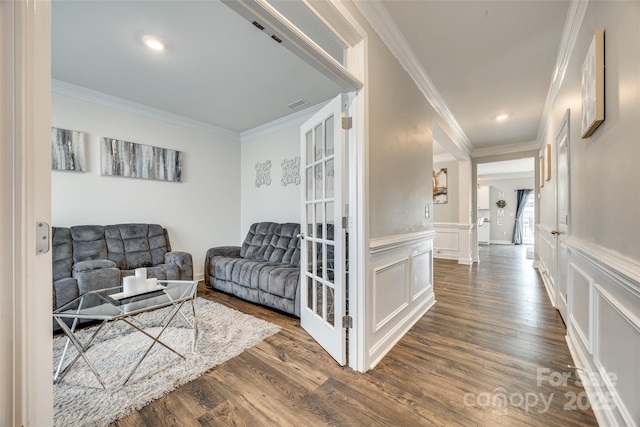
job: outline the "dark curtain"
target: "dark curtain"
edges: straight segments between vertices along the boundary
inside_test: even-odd
[[[529,189],[518,189],[517,192],[517,198],[516,215],[513,236],[512,242],[516,245],[522,245],[523,232],[522,217],[528,199],[533,190]]]

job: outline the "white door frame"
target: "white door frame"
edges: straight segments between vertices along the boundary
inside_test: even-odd
[[[0,2],[0,127],[2,134],[0,157],[0,242],[0,279],[3,283],[5,307],[0,313],[0,340],[3,344],[0,355],[0,425],[44,426],[53,424],[51,252],[36,254],[36,223],[50,223],[51,214],[50,123],[50,26],[51,6],[49,0]],[[47,225],[39,228],[49,230]]]
[[[555,305],[568,328],[569,319],[567,311],[569,290],[568,289],[568,266],[567,262],[568,256],[566,244],[566,240],[570,233],[570,154],[569,150],[570,136],[570,110],[567,109],[556,138],[556,169],[556,229],[552,232],[555,237],[556,248],[554,261],[556,300]],[[566,212],[562,213],[560,205],[561,197],[561,186],[560,173],[561,165],[559,156],[563,143],[566,147],[566,177],[564,196],[566,199]],[[566,215],[564,221],[561,215]]]

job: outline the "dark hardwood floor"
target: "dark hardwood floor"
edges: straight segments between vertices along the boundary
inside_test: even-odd
[[[573,364],[564,338],[565,327],[556,310],[551,306],[540,278],[525,255],[525,247],[481,246],[481,263],[471,267],[444,260],[435,260],[435,290],[437,303],[385,357],[376,368],[364,374],[340,367],[300,328],[297,320],[202,287],[198,295],[280,325],[282,331],[175,391],[114,424],[118,426],[322,426],[326,425],[341,426],[584,426],[597,424],[592,411],[584,408],[586,400],[569,365]],[[562,384],[562,373],[570,377]]]

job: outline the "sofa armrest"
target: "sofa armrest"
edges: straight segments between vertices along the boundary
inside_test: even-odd
[[[209,259],[214,256],[230,257],[235,258],[240,257],[240,246],[222,246],[220,247],[215,247],[208,250],[206,258]]]
[[[176,264],[180,271],[180,280],[193,280],[193,265],[192,256],[189,252],[173,251],[165,254],[165,264]]]
[[[107,268],[116,268],[116,265],[113,261],[104,259],[99,259],[95,260],[88,260],[75,263],[72,268],[73,276],[77,273],[87,272]]]

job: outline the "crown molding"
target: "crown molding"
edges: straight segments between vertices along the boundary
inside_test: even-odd
[[[434,155],[433,158],[433,164],[440,163],[454,161],[459,161],[453,155],[449,153],[445,153],[445,154]]]
[[[571,56],[585,15],[589,4],[589,0],[576,0],[570,2],[557,56],[548,93],[540,123],[538,129],[537,136],[538,148],[542,148],[543,141],[553,108],[562,85]]]
[[[55,94],[114,109],[139,116],[172,124],[235,141],[239,141],[241,137],[239,133],[166,111],[134,102],[59,80],[52,79],[51,84],[51,92]]]
[[[481,148],[473,150],[472,155],[473,158],[497,155],[509,154],[518,153],[526,151],[539,150],[540,144],[536,141],[530,141],[532,142],[527,142],[511,144]]]
[[[454,132],[461,150],[470,154],[472,150],[472,145],[446,104],[443,98],[422,66],[411,48],[392,18],[381,0],[355,1],[355,5],[379,36],[390,51],[396,58],[411,77],[425,97],[444,121]]]
[[[279,131],[301,126],[305,121],[327,104],[324,102],[291,114],[284,117],[256,127],[240,133],[240,138],[241,142],[246,142],[261,138]]]
[[[534,174],[535,174],[534,170],[529,172],[518,172],[499,174],[494,174],[478,175],[477,180],[479,184],[483,184],[489,182],[504,180],[525,179],[529,179],[533,180],[535,178]]]

